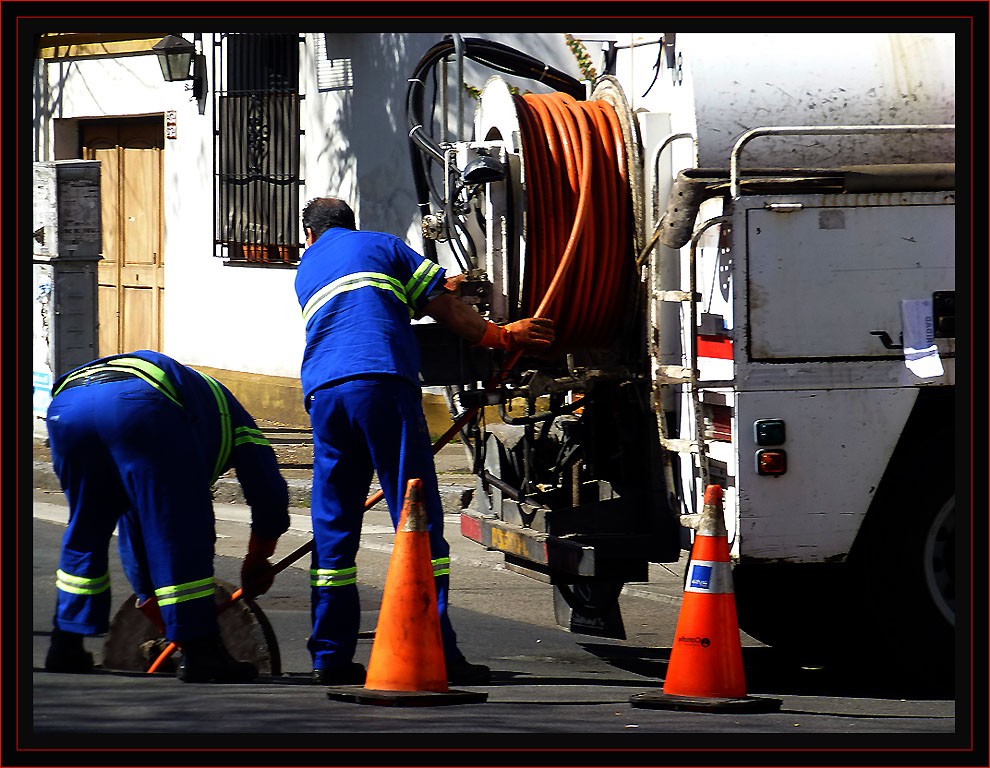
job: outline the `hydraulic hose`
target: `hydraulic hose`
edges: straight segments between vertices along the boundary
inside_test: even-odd
[[[557,347],[606,345],[613,341],[624,303],[628,274],[632,266],[628,184],[624,143],[615,110],[605,101],[580,102],[560,93],[542,96],[531,94],[514,97],[520,123],[527,182],[527,250],[522,307],[524,315],[551,317],[556,321]]]
[[[452,233],[458,228],[451,200],[443,200],[428,171],[429,163],[438,163],[447,174],[443,148],[431,138],[423,111],[428,77],[442,59],[456,52],[494,70],[544,83],[558,92],[546,95],[515,96],[527,173],[527,252],[522,301],[523,315],[553,317],[557,322],[558,348],[611,344],[618,326],[632,262],[626,258],[632,243],[624,140],[617,116],[608,101],[584,101],[585,89],[581,81],[501,43],[476,38],[446,39],[433,46],[419,61],[408,84],[406,106],[414,183],[421,215],[431,212],[431,202],[446,214]],[[426,239],[423,250],[428,257],[436,261],[436,243]],[[454,250],[461,259],[470,257],[461,247]],[[453,177],[447,187],[453,190],[460,180]]]

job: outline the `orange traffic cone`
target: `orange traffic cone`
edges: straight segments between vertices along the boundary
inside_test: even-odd
[[[722,507],[723,488],[715,484],[706,487],[703,511],[697,523],[680,612],[662,694],[640,694],[632,697],[633,707],[681,709],[712,711],[774,711],[780,707],[781,700],[747,697],[741,646],[733,589],[728,542]]]
[[[385,705],[433,705],[487,701],[487,693],[453,691],[448,688],[426,517],[421,500],[422,482],[412,478],[408,483],[385,584],[378,621],[363,689],[343,688],[329,689],[327,695],[333,699]]]

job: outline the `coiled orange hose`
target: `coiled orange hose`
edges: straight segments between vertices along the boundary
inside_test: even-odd
[[[622,131],[613,107],[605,101],[578,101],[563,93],[514,96],[521,132],[526,174],[527,216],[527,250],[522,297],[523,315],[550,317],[556,321],[557,344],[560,348],[609,345],[614,339],[624,301],[631,260],[631,227],[629,221],[629,189]]]

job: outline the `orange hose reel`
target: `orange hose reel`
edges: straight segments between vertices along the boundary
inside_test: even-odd
[[[556,321],[558,344],[562,347],[608,345],[614,339],[624,301],[631,260],[631,228],[629,222],[629,185],[623,136],[614,108],[606,101],[578,101],[564,94],[514,96],[527,169],[527,255],[523,281],[522,309],[525,315],[551,317]]]

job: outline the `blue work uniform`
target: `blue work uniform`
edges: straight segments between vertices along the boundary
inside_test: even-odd
[[[52,462],[69,503],[69,519],[56,576],[57,598],[54,628],[85,635],[106,633],[110,618],[109,539],[119,523],[119,547],[124,570],[139,598],[156,596],[169,640],[181,642],[218,632],[213,568],[215,533],[211,486],[221,474],[234,467],[252,515],[252,532],[263,539],[276,539],[288,529],[288,492],[272,449],[249,414],[222,384],[157,352],[144,350],[106,357],[71,371],[56,381],[47,415]]]
[[[447,612],[449,577],[449,547],[443,536],[443,513],[419,383],[419,350],[410,322],[445,283],[444,270],[390,234],[333,227],[325,232],[303,253],[294,284],[306,325],[306,343],[301,370],[301,383],[314,437],[314,474],[311,507],[315,543],[311,571],[313,633],[308,643],[316,669],[327,669],[352,661],[360,624],[356,561],[363,515],[373,476],[376,471],[395,527],[399,523],[406,482],[416,477],[422,481],[444,650],[448,662],[462,659]]]

